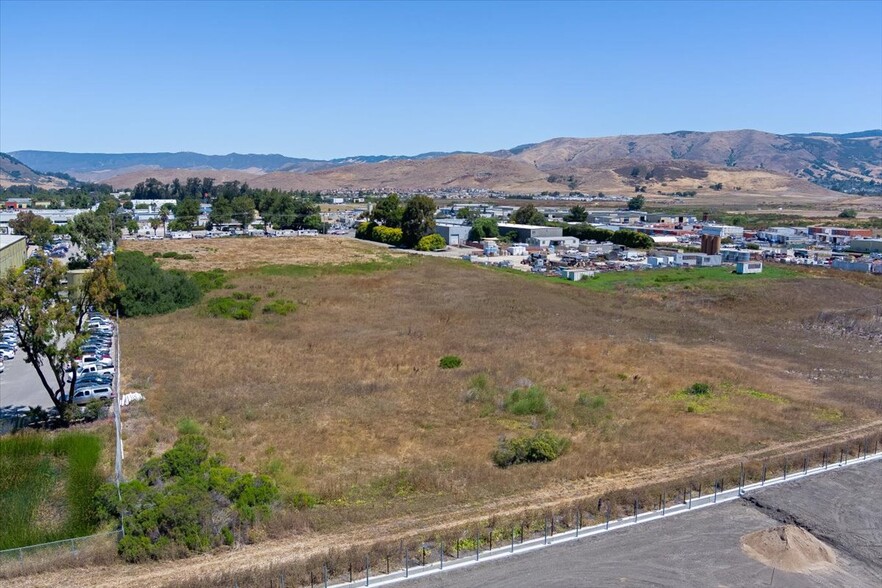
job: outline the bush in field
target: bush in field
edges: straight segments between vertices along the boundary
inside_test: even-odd
[[[434,251],[444,249],[447,245],[443,237],[438,234],[426,235],[420,239],[415,247],[416,250],[421,251]]]
[[[503,468],[523,463],[549,462],[555,460],[566,451],[570,443],[568,439],[556,435],[548,431],[542,431],[531,437],[520,437],[513,439],[502,439],[491,457],[494,463],[499,467]]]
[[[290,300],[280,299],[271,302],[263,307],[262,313],[267,314],[274,314],[282,316],[285,316],[296,311],[297,307],[296,303]]]
[[[249,320],[252,316],[255,304],[259,301],[259,298],[247,293],[235,292],[229,297],[220,297],[209,299],[206,304],[206,312],[211,316],[221,318],[231,318],[237,320]]]
[[[126,316],[133,316],[159,314],[190,306],[199,301],[202,293],[198,285],[182,272],[162,270],[155,261],[142,253],[133,251],[118,251],[114,257],[118,275],[125,287],[119,297],[120,312]]]
[[[453,355],[449,355],[441,358],[439,362],[439,367],[443,369],[452,369],[460,367],[462,364],[462,360],[457,356]]]
[[[509,412],[516,415],[542,415],[551,412],[551,406],[544,392],[535,385],[525,390],[519,389],[511,392],[505,401],[505,409]]]
[[[127,561],[134,562],[187,555],[204,551],[216,546],[247,540],[249,530],[260,518],[268,516],[279,495],[274,481],[265,475],[244,474],[223,465],[220,456],[210,456],[206,438],[190,433],[181,437],[169,451],[146,462],[135,479],[120,486],[121,502],[114,484],[105,484],[97,491],[98,513],[103,520],[115,522],[124,516],[126,535],[118,544],[119,554]]]
[[[695,382],[684,391],[688,394],[698,396],[704,396],[710,394],[711,390],[711,386],[707,383],[701,382]]]
[[[208,271],[202,271],[191,273],[190,277],[197,285],[203,293],[223,287],[228,277],[225,270],[216,268]]]

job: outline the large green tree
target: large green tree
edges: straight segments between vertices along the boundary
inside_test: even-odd
[[[13,219],[9,221],[9,225],[16,234],[23,235],[27,238],[27,241],[41,247],[51,242],[55,232],[55,225],[51,220],[45,217],[38,215],[31,211],[22,211]]]
[[[469,235],[469,240],[474,241],[480,241],[486,238],[496,238],[500,236],[497,220],[493,218],[478,218],[472,222],[472,226]]]
[[[532,204],[528,204],[518,209],[511,215],[510,219],[512,223],[530,225],[537,225],[541,226],[546,224],[546,217]]]
[[[38,379],[57,409],[62,420],[67,420],[76,382],[77,359],[86,336],[86,317],[89,307],[109,312],[122,288],[111,257],[103,257],[97,260],[78,286],[70,288],[66,283],[66,267],[42,254],[28,259],[24,266],[9,271],[0,281],[0,321],[12,320],[19,346],[38,375]],[[69,366],[73,373],[71,382],[66,382],[66,371]]]
[[[403,213],[401,223],[402,235],[402,243],[408,247],[413,247],[419,242],[421,238],[432,233],[435,227],[435,218],[436,206],[433,200],[427,196],[419,195],[408,200]]]
[[[586,222],[588,218],[588,213],[585,207],[576,205],[578,206],[571,207],[568,214],[563,218],[567,221],[574,222]]]
[[[635,211],[639,211],[644,207],[645,203],[645,197],[641,196],[635,196],[628,201],[627,206],[628,210]]]
[[[401,228],[404,210],[401,204],[398,194],[392,193],[378,201],[371,212],[370,221],[392,228]]]
[[[232,218],[240,223],[247,228],[253,221],[255,217],[255,205],[253,200],[247,196],[237,196],[231,201]]]
[[[199,200],[188,198],[181,201],[175,209],[175,217],[171,227],[172,230],[180,230],[187,231],[191,230],[196,226],[200,212],[200,204]]]
[[[96,211],[87,211],[72,218],[65,227],[73,242],[79,246],[87,258],[91,260],[96,259],[101,253],[101,244],[115,244],[121,237],[123,224],[115,221],[110,214],[100,214]]]

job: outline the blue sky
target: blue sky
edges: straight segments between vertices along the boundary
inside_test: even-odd
[[[776,132],[846,132],[882,127],[882,2],[684,3],[649,2],[477,3],[258,3],[10,2],[0,1],[0,150],[33,149],[112,152],[189,150],[206,153],[251,152],[322,158],[362,154],[410,154],[439,150],[491,150],[561,136],[583,137],[693,130],[758,129]]]

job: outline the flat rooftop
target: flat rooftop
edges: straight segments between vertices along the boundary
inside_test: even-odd
[[[4,248],[18,241],[24,240],[26,237],[19,235],[10,235],[0,234],[0,249]]]

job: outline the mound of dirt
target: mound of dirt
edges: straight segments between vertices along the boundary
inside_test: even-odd
[[[834,565],[836,560],[834,551],[810,533],[794,525],[783,525],[747,534],[741,538],[741,549],[750,557],[770,567],[790,572],[803,573]]]

